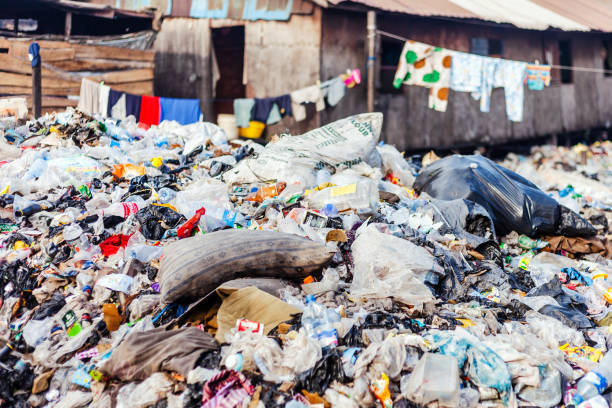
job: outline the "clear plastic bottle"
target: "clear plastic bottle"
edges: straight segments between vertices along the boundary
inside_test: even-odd
[[[177,192],[171,188],[163,187],[157,193],[158,197],[158,201],[164,204],[168,203],[173,200],[176,196]]]
[[[246,227],[250,225],[250,221],[241,213],[236,211],[228,210],[216,206],[209,205],[205,206],[206,212],[205,217],[211,217],[224,222],[228,226],[234,228],[237,224],[241,226]]]
[[[114,203],[109,206],[101,211],[101,215],[104,216],[114,215],[119,217],[126,218],[130,215],[136,213],[140,208],[137,202],[119,202],[118,203]]]
[[[275,197],[279,195],[284,190],[286,186],[286,182],[278,182],[273,184],[260,185],[259,187],[255,187],[255,190],[248,194],[245,200],[249,201],[262,202],[266,199]]]
[[[84,272],[81,272],[77,275],[76,279],[78,287],[87,295],[90,295],[92,291],[93,285],[93,276],[88,273]]]
[[[320,345],[323,350],[328,350],[337,346],[338,342],[337,330],[333,327],[333,323],[340,321],[340,316],[335,310],[329,309],[318,303],[313,295],[306,296],[306,305],[302,317],[302,325],[305,329],[308,335],[317,339]]]
[[[312,193],[306,196],[306,199],[312,208],[322,208],[327,204],[332,204],[339,211],[347,210],[352,208],[357,210],[370,208],[373,209],[377,206],[379,199],[378,184],[372,180],[361,180],[354,183],[326,188]]]
[[[600,395],[612,384],[612,351],[608,351],[595,367],[582,378],[577,385],[577,392],[574,398],[574,404],[577,405]]]

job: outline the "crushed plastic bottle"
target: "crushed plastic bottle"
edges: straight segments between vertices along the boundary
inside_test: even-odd
[[[340,321],[340,316],[335,310],[326,308],[326,307],[316,302],[316,298],[312,295],[306,296],[306,306],[302,315],[302,324],[305,328],[309,336],[317,339],[321,347],[324,351],[334,348],[338,345],[338,336],[337,331],[333,326],[333,324]]]
[[[574,397],[573,401],[575,405],[581,404],[583,402],[596,397],[606,391],[611,384],[612,386],[612,351],[608,351],[595,367],[590,371],[578,382],[576,395]]]

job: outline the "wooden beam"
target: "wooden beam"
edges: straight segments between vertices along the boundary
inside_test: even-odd
[[[68,11],[67,11],[65,15],[65,23],[64,32],[65,40],[68,41],[70,37],[71,33],[72,25],[72,12]]]
[[[32,82],[32,76],[28,75],[9,73],[0,73],[0,85],[9,86],[27,87],[31,86]],[[74,81],[70,81],[62,79],[54,78],[48,78],[42,77],[42,84],[43,88],[54,88],[75,87],[80,87],[80,82]]]
[[[75,50],[71,48],[67,48],[45,49],[41,44],[40,54],[43,61],[47,62],[56,61],[60,61],[68,59],[73,59],[75,56]],[[28,50],[29,44],[21,44],[11,43],[9,50],[9,55],[12,57],[22,59],[26,61],[28,60]]]
[[[114,47],[76,44],[71,44],[75,49],[76,53],[75,56],[80,59],[85,58],[117,59],[122,60],[154,61],[155,56],[155,52],[151,50],[138,50]]]
[[[57,107],[62,107],[64,108],[69,106],[76,107],[78,104],[78,100],[71,99],[59,97],[49,96],[42,96],[42,108]],[[29,110],[32,106],[32,100],[30,96],[26,97]]]
[[[0,95],[23,96],[31,95],[32,89],[31,85],[29,86],[4,86],[0,85]],[[43,95],[49,95],[66,96],[71,95],[78,96],[80,92],[80,86],[72,86],[74,87],[55,88],[51,88],[43,89]]]
[[[102,59],[75,59],[71,60],[52,62],[53,66],[63,70],[75,72],[86,71],[94,72],[99,71],[112,71],[124,69],[143,68],[154,68],[154,63],[149,61],[136,61],[124,60]]]
[[[136,69],[132,70],[116,71],[94,76],[88,76],[89,79],[96,81],[104,81],[107,85],[123,83],[137,82],[148,81],[152,81],[154,77],[153,69],[146,69]]]
[[[32,108],[33,116],[36,118],[40,117],[42,113],[42,80],[41,65],[40,60],[36,64],[32,66]]]
[[[17,58],[12,57],[9,55],[0,53],[0,71],[16,73],[25,74],[32,74],[31,66],[29,61]],[[42,67],[42,73],[44,77],[57,77],[61,75],[51,70]]]
[[[116,84],[111,86],[114,90],[136,94],[145,95],[153,95],[153,81],[144,81],[142,82],[137,82]]]

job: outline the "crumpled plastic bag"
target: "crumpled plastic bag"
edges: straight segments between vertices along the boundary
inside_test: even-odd
[[[438,350],[441,354],[450,355],[456,357],[460,368],[464,367],[467,361],[467,366],[466,370],[469,377],[476,385],[494,388],[499,392],[503,402],[507,404],[513,394],[510,374],[504,361],[492,349],[488,347],[475,337],[463,329],[457,328],[454,332],[450,331],[434,331],[430,334],[429,339],[432,345],[432,350]]]
[[[434,280],[444,274],[444,270],[424,247],[418,246],[407,240],[378,231],[376,224],[370,224],[362,231],[354,242],[352,246],[354,268],[353,273],[353,280],[350,290],[352,296],[363,298],[385,298],[392,297],[396,300],[406,304],[418,306],[435,299],[433,294],[425,284],[425,280]]]

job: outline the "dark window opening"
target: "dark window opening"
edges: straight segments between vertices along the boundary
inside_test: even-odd
[[[571,67],[572,63],[571,44],[569,40],[560,40],[559,43],[559,65],[566,67]],[[560,69],[561,83],[572,83],[572,69],[564,69]]]
[[[393,86],[393,82],[398,63],[400,58],[403,47],[403,43],[391,40],[381,40],[381,47],[380,80],[380,93],[385,93],[398,94],[402,93],[401,88],[399,90]]]
[[[608,77],[612,76],[612,54],[611,45],[609,41],[604,40],[603,43],[603,68],[605,71],[603,76]]]
[[[479,55],[486,56],[501,58],[503,55],[503,41],[499,39],[487,38],[480,37],[476,37],[471,39],[471,53]]]

